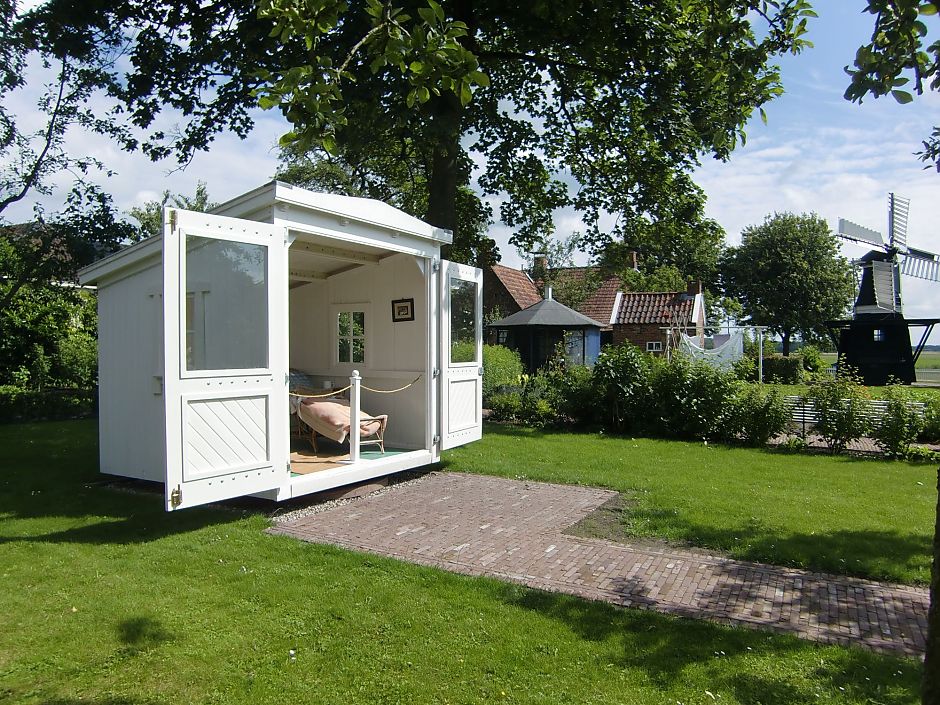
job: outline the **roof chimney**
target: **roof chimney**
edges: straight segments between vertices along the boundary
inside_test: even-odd
[[[547,286],[545,290],[545,299],[550,301],[553,300],[553,290],[551,286]]]
[[[688,282],[687,289],[687,293],[691,296],[702,293],[702,284],[701,280],[693,280]]]

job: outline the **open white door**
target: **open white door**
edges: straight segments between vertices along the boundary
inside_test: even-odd
[[[442,363],[441,386],[441,450],[481,439],[482,432],[482,269],[442,260],[441,273],[441,359]]]
[[[288,401],[287,396],[287,233],[284,227],[175,209],[165,209],[163,234],[164,380],[166,435],[166,506],[168,511],[281,487],[289,475]]]

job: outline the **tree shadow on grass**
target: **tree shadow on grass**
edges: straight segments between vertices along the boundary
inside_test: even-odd
[[[678,537],[678,545],[705,548],[742,560],[786,566],[887,582],[925,584],[929,581],[932,544],[929,536],[879,530],[843,530],[811,533],[795,532],[764,525],[756,521],[730,529],[693,523],[681,515],[667,510],[638,508],[627,503],[623,508],[620,527],[611,527],[611,521],[604,522],[610,540],[628,542],[634,537],[629,524],[636,523],[646,526],[643,535]],[[910,577],[921,575],[919,581]]]
[[[506,585],[502,597],[505,602],[562,623],[583,639],[611,644],[611,661],[622,668],[641,671],[661,689],[679,688],[694,676],[713,694],[733,693],[738,702],[760,702],[766,705],[820,702],[817,693],[841,695],[847,702],[878,702],[891,705],[914,702],[920,676],[919,664],[909,659],[857,649],[821,646],[789,636],[748,629],[731,629],[709,622],[662,615],[647,610],[623,609],[601,602],[585,601],[574,597]],[[644,604],[642,586],[621,586],[640,596],[633,604]]]
[[[0,426],[0,520],[7,519],[8,527],[0,537],[0,543],[27,542],[122,544],[146,542],[234,520],[241,514],[216,508],[203,508],[171,513],[165,512],[161,485],[101,475],[98,471],[97,423],[93,421],[71,421]],[[234,509],[243,511],[256,511],[265,504],[259,501],[237,504]],[[72,519],[70,528],[42,531],[42,525],[61,526],[63,519]],[[30,522],[25,532],[14,525],[16,520],[45,520],[49,521]]]

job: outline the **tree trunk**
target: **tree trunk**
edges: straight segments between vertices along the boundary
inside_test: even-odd
[[[921,695],[922,705],[940,705],[940,468],[938,468],[937,490],[938,494],[935,529],[933,544],[933,554],[932,573],[930,589],[930,607],[928,612],[926,654],[923,668],[922,689]]]
[[[790,348],[790,344],[791,332],[785,330],[782,334],[782,354],[785,358],[789,356]]]
[[[432,225],[450,230],[454,233],[455,242],[458,237],[456,200],[460,174],[459,156],[460,152],[461,116],[462,109],[458,100],[453,94],[445,93],[433,100],[432,110],[435,139],[428,189],[428,202],[426,220]],[[445,245],[442,249],[442,257],[447,258],[451,248]]]

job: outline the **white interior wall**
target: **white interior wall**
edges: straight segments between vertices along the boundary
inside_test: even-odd
[[[162,360],[163,338],[162,271],[157,260],[152,266],[131,276],[109,284],[100,285],[98,290],[99,340],[99,424],[101,472],[161,482],[165,471],[164,402],[162,391],[163,364]]]
[[[334,387],[346,386],[352,369],[359,369],[364,385],[378,389],[393,389],[404,385],[425,372],[428,346],[428,307],[425,279],[413,256],[397,254],[381,260],[380,264],[364,266],[332,277],[324,282],[313,282],[290,290],[290,367],[306,370],[320,380],[330,380]],[[377,394],[363,390],[361,406],[367,414],[389,414],[386,442],[391,447],[410,449],[425,448],[427,413],[426,379],[422,377],[413,387],[395,394]],[[368,304],[366,364],[342,364],[335,362],[333,307],[346,304]],[[391,301],[414,298],[415,321],[392,323]]]

